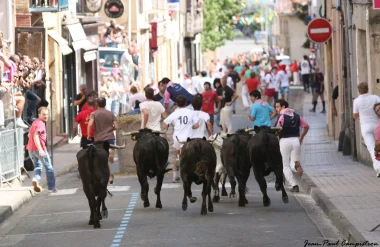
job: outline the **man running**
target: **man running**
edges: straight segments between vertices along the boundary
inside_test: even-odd
[[[233,110],[232,105],[239,96],[239,95],[234,92],[231,88],[227,86],[227,78],[226,76],[222,78],[221,83],[222,87],[219,88],[218,91],[219,98],[222,102],[221,107],[220,120],[220,124],[226,133],[230,133],[232,130],[232,116]]]
[[[199,126],[199,119],[196,113],[192,110],[186,108],[187,99],[184,95],[180,95],[176,97],[176,101],[178,108],[170,115],[165,119],[162,126],[162,130],[166,130],[170,124],[174,124],[173,142],[173,146],[176,150],[176,154],[174,158],[173,167],[173,178],[172,182],[175,183],[179,181],[178,166],[177,168],[176,161],[177,157],[180,153],[180,150],[182,146],[178,141],[186,141],[188,137],[191,137],[193,129],[197,129]]]
[[[299,69],[300,70],[303,83],[304,87],[304,91],[310,93],[310,90],[309,79],[312,67],[312,66],[309,60],[308,56],[304,55],[303,59],[300,64]]]
[[[87,100],[86,105],[87,103],[87,108],[85,111],[83,106],[82,111],[75,117],[75,120],[74,125],[72,131],[73,131],[73,135],[76,136],[77,132],[77,128],[79,124],[80,125],[82,136],[80,142],[80,148],[84,148],[93,143],[94,139],[92,138],[88,139],[88,124],[90,119],[90,115],[96,110],[96,103],[97,93],[94,91],[92,91],[88,93]],[[93,137],[94,135],[94,130],[92,127],[90,135]]]
[[[325,109],[324,92],[324,76],[322,72],[321,73],[318,67],[316,67],[315,70],[315,79],[313,84],[312,87],[314,97],[313,100],[313,109],[310,110],[310,112],[315,112],[316,110],[316,106],[318,101],[318,97],[320,97],[322,102],[323,110],[322,109],[321,113],[326,113]]]
[[[253,121],[252,126],[255,130],[255,132],[257,132],[262,128],[266,128],[271,127],[271,120],[276,114],[276,112],[274,108],[267,103],[261,99],[261,94],[258,90],[254,90],[250,92],[250,98],[253,104],[252,104],[250,112],[248,111],[247,110],[247,115],[250,120]]]
[[[38,110],[38,119],[34,121],[30,129],[28,137],[29,137],[27,148],[31,160],[34,166],[34,176],[32,182],[33,188],[35,192],[41,192],[41,186],[39,186],[43,165],[46,169],[46,176],[48,184],[48,191],[51,193],[57,193],[56,185],[56,181],[54,171],[49,154],[46,147],[47,138],[46,123],[48,121],[49,113],[48,108],[44,107],[40,107]]]
[[[192,105],[194,109],[194,111],[197,116],[199,120],[199,128],[193,130],[192,134],[192,138],[201,138],[205,137],[207,138],[211,135],[213,135],[213,128],[212,124],[210,120],[210,116],[208,113],[201,111],[202,103],[203,99],[202,95],[198,94],[196,94],[194,98],[192,100]]]
[[[184,96],[186,99],[186,103],[185,101],[186,107],[187,107],[192,110],[191,101],[194,96],[194,95],[191,94],[179,84],[173,82],[168,78],[164,77],[166,78],[161,79],[162,85],[165,89],[164,98],[164,104],[167,114],[169,111],[169,107],[170,99],[176,102],[176,97],[180,95]]]
[[[141,127],[142,129],[147,128],[151,129],[155,131],[159,131],[161,130],[160,123],[161,118],[165,118],[166,116],[165,109],[161,103],[154,101],[153,100],[154,94],[154,90],[151,88],[147,88],[146,87],[145,92],[146,101],[140,103],[141,114],[142,118],[141,123]]]
[[[296,113],[295,113],[293,109],[288,108],[288,102],[282,99],[276,102],[276,110],[278,114],[280,114],[275,127],[280,127],[283,129],[279,132],[280,144],[280,149],[283,160],[283,170],[285,178],[290,184],[292,187],[291,192],[299,192],[299,187],[297,182],[294,176],[293,172],[297,172],[298,176],[302,176],[303,172],[300,162],[300,153],[301,149],[300,146],[303,142],[304,138],[308,132],[309,126],[305,120]],[[300,136],[300,128],[303,128],[302,134]]]
[[[118,129],[117,119],[114,114],[110,111],[105,109],[106,103],[106,99],[100,96],[97,100],[98,109],[92,113],[91,113],[87,131],[88,134],[86,139],[91,140],[92,136],[91,135],[91,130],[94,125],[94,142],[106,141],[110,144],[115,145],[115,138],[114,131]],[[114,162],[114,150],[110,148],[109,153],[109,159],[108,161],[110,167]],[[114,175],[111,175],[109,180],[110,184],[113,184]]]
[[[215,110],[214,105],[219,101],[217,93],[211,89],[211,85],[210,82],[205,82],[204,85],[204,90],[205,90],[202,94],[202,100],[203,98],[202,107],[202,111],[208,114],[212,127],[214,123],[214,118]]]

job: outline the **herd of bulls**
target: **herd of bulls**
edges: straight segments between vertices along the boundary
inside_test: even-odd
[[[215,135],[210,139],[188,139],[181,148],[180,163],[180,174],[183,184],[184,195],[181,208],[186,211],[188,206],[187,198],[192,204],[198,199],[192,195],[191,186],[193,182],[198,185],[203,184],[201,214],[204,215],[208,212],[213,212],[213,202],[220,201],[219,188],[219,181],[222,177],[222,196],[228,196],[225,187],[226,176],[228,176],[231,186],[230,197],[236,197],[236,179],[238,183],[239,200],[238,205],[242,207],[248,203],[245,195],[247,191],[246,184],[252,167],[257,182],[263,195],[263,205],[266,207],[270,205],[270,199],[267,194],[267,184],[265,178],[273,171],[276,177],[275,186],[277,191],[281,190],[283,203],[288,203],[288,197],[284,187],[283,167],[278,138],[274,132],[280,129],[268,128],[261,128],[254,134],[250,134],[253,129],[238,130],[236,133],[225,136]],[[144,207],[149,207],[150,203],[148,198],[149,186],[147,178],[157,177],[157,183],[154,191],[157,196],[156,208],[163,208],[160,195],[164,174],[172,169],[168,169],[169,145],[166,139],[159,135],[164,133],[147,129],[142,129],[134,132],[123,133],[124,136],[131,136],[131,139],[136,141],[133,152],[133,158],[136,165],[138,178],[141,186],[141,198],[144,203]],[[79,151],[77,155],[79,170],[83,185],[83,189],[88,199],[91,211],[89,224],[100,229],[100,219],[109,216],[104,202],[107,194],[107,186],[110,173],[108,166],[108,154],[109,148],[119,149],[126,146],[110,145],[106,142],[100,142]],[[211,191],[214,187],[214,196],[211,200]],[[102,212],[99,210],[102,205]]]

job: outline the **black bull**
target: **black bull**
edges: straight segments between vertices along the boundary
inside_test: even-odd
[[[212,145],[205,139],[188,139],[188,140],[181,149],[180,166],[180,173],[183,183],[184,195],[182,204],[182,208],[184,211],[188,208],[187,200],[187,196],[192,204],[198,199],[192,196],[191,186],[192,182],[198,184],[203,184],[202,195],[202,200],[201,215],[207,215],[206,196],[208,196],[208,211],[213,213],[213,204],[211,198],[211,189],[215,172],[216,164],[216,154]]]
[[[246,198],[245,194],[247,190],[246,185],[248,178],[250,174],[251,164],[250,165],[247,149],[248,143],[251,137],[251,135],[244,130],[238,130],[237,132],[231,135],[229,134],[223,141],[221,152],[221,160],[223,165],[226,169],[231,185],[231,190],[230,197],[236,197],[235,187],[236,189],[236,183],[235,176],[238,181],[239,200],[238,205],[244,207],[248,202]],[[218,186],[218,184],[214,184],[214,186]]]
[[[160,193],[165,173],[172,169],[167,169],[168,163],[169,145],[166,139],[160,136],[159,137],[159,132],[156,133],[149,129],[142,129],[137,133],[132,133],[132,140],[137,140],[133,152],[133,158],[136,165],[137,173],[138,177],[141,187],[141,198],[144,202],[144,207],[149,207],[150,205],[148,196],[149,188],[147,177],[153,178],[153,177],[157,176],[157,184],[154,190],[155,194],[157,195],[156,208],[162,208],[162,205],[160,197]]]
[[[110,175],[110,171],[108,165],[109,150],[110,146],[108,142],[97,142],[85,149],[82,149],[77,153],[78,167],[83,186],[83,189],[89,203],[91,214],[90,216],[89,225],[94,225],[94,228],[100,228],[101,226],[99,221],[103,218],[108,218],[108,212],[105,203],[105,199],[107,195],[107,186]],[[102,213],[99,211],[102,203]]]
[[[264,206],[270,206],[270,199],[267,194],[267,184],[264,176],[269,175],[272,170],[275,174],[276,179],[275,183],[275,187],[278,192],[281,188],[282,194],[282,199],[284,203],[288,203],[288,197],[284,187],[283,166],[282,157],[281,153],[278,139],[275,134],[274,135],[270,129],[262,129],[254,136],[250,140],[248,144],[248,148],[249,156],[253,169],[256,181],[258,182],[261,191],[263,195],[263,202]]]

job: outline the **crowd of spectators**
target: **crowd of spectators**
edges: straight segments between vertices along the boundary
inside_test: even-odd
[[[37,107],[49,105],[45,98],[45,90],[46,88],[44,60],[36,57],[31,58],[28,56],[20,53],[14,54],[10,54],[8,46],[10,44],[2,39],[2,34],[1,32],[0,45],[0,65],[2,69],[2,75],[0,83],[0,130],[6,130],[6,120],[10,120],[13,119],[13,111],[15,111],[16,121],[16,126],[24,128],[28,128],[31,123],[35,120],[36,112]],[[26,111],[23,115],[25,103],[26,105]]]

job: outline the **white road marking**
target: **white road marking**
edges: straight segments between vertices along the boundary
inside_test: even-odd
[[[50,196],[57,196],[66,195],[75,194],[77,192],[78,188],[74,188],[72,189],[61,189],[57,191],[59,192],[55,193],[50,193],[49,197]]]
[[[107,189],[111,192],[115,192],[128,191],[130,190],[131,186],[107,186]]]
[[[315,29],[310,29],[310,33],[313,34],[328,33],[329,33],[329,28],[313,28]]]
[[[179,183],[171,183],[173,184],[167,183],[163,183],[162,185],[162,189],[169,189],[176,188],[180,188],[182,187],[182,183],[181,182]]]

